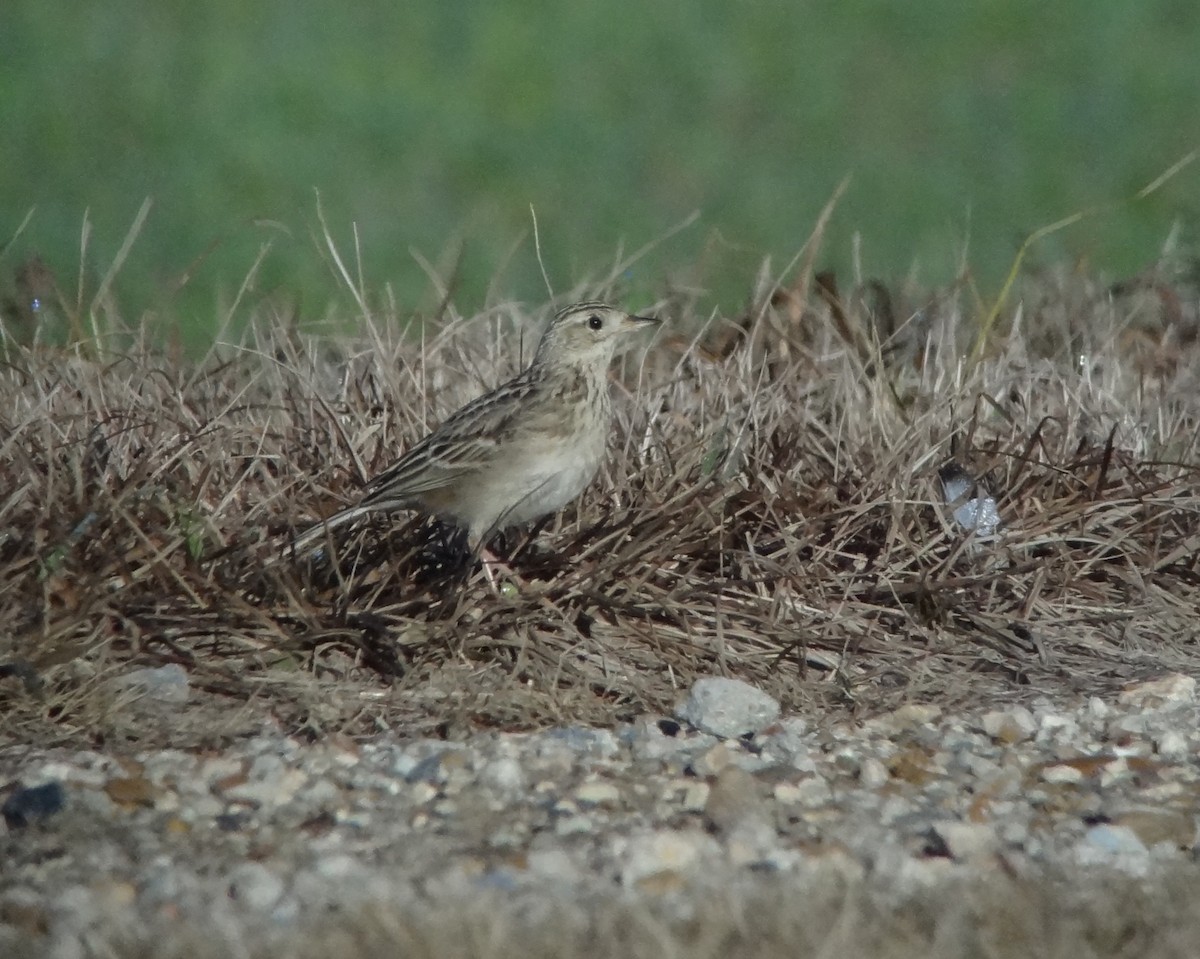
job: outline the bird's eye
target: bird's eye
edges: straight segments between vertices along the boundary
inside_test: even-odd
[[[591,330],[598,331],[602,329],[603,325],[603,321],[599,315],[593,314],[587,319],[587,324]]]

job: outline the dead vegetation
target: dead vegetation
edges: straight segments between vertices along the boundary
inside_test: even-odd
[[[548,309],[504,305],[475,317],[431,319],[364,312],[356,335],[308,336],[265,314],[240,342],[188,363],[153,345],[147,330],[55,347],[7,342],[0,384],[0,696],[5,734],[44,741],[124,735],[107,678],[142,664],[181,663],[216,714],[253,701],[292,729],[442,731],[577,721],[601,724],[669,706],[695,676],[723,672],[761,685],[791,708],[878,709],[916,698],[958,702],[997,694],[1100,691],[1138,675],[1195,667],[1200,636],[1200,358],[1197,289],[1184,280],[1144,279],[1111,288],[1084,274],[1027,274],[981,340],[981,307],[961,288],[924,296],[874,283],[841,291],[835,278],[806,271],[786,288],[762,281],[752,308],[730,321],[702,316],[681,296],[659,304],[671,326],[658,342],[626,358],[613,386],[620,414],[608,463],[591,490],[544,529],[496,545],[511,571],[495,594],[478,569],[459,570],[452,536],[405,514],[355,528],[314,557],[289,554],[290,537],[354,498],[359,485],[458,405],[516,371]],[[996,504],[1002,524],[994,537],[962,527],[944,496],[938,473],[953,460]]]

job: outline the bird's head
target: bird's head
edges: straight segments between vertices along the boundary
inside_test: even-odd
[[[585,302],[566,307],[558,312],[542,336],[537,348],[535,363],[576,366],[589,364],[606,365],[613,355],[619,341],[626,334],[651,327],[661,322],[656,318],[632,315],[611,306],[596,302]]]

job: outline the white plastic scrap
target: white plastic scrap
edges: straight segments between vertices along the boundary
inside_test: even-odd
[[[945,500],[952,509],[955,520],[968,533],[974,532],[977,537],[992,537],[1001,523],[996,501],[966,471],[958,462],[952,460],[938,471]]]

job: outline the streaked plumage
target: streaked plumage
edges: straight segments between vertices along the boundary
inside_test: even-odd
[[[472,548],[477,548],[494,532],[533,521],[556,511],[580,494],[592,480],[602,460],[611,423],[607,371],[620,337],[658,320],[634,316],[601,303],[587,302],[567,307],[557,314],[539,341],[532,363],[513,379],[459,409],[368,484],[359,503],[332,516],[298,537],[297,548],[344,524],[371,512],[418,509],[466,528]]]

